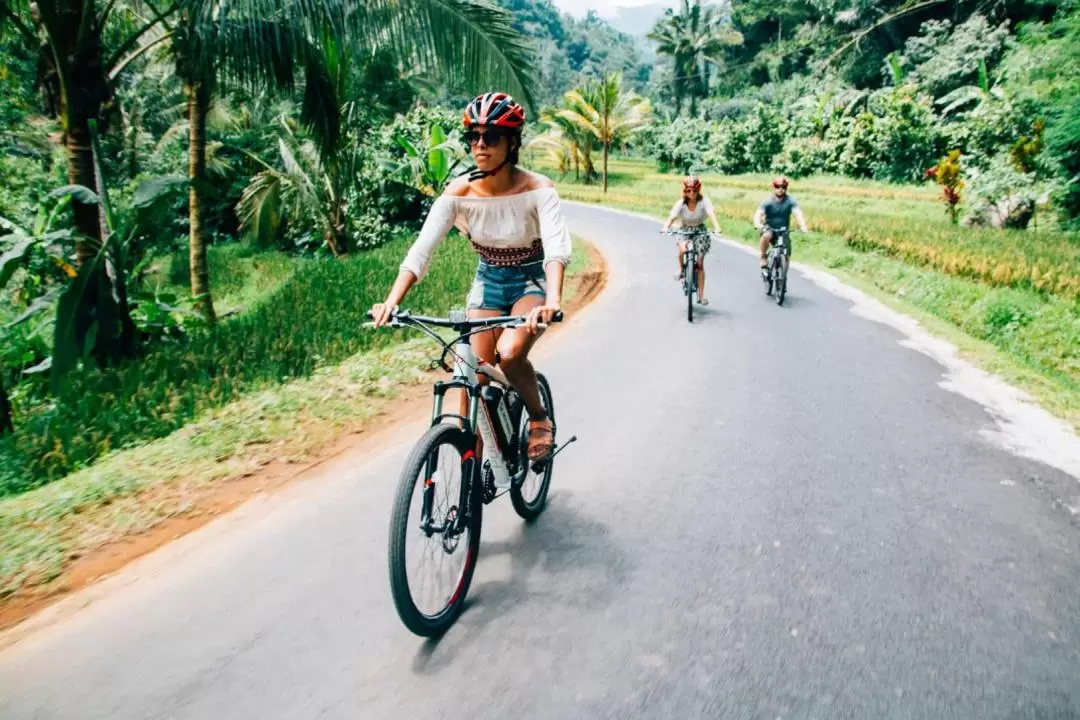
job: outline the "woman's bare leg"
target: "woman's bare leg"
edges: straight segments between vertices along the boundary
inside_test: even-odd
[[[545,412],[539,394],[535,371],[528,359],[528,353],[543,331],[531,335],[525,328],[506,329],[496,343],[500,360],[500,367],[508,379],[520,395],[532,418],[544,418]],[[526,296],[516,302],[512,310],[512,315],[525,315],[535,308],[544,304],[544,297],[535,294]]]

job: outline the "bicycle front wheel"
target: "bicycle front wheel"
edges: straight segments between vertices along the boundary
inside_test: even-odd
[[[775,290],[777,304],[782,306],[786,295],[787,275],[787,270],[785,258],[781,257],[777,264]]]
[[[430,637],[442,634],[452,625],[463,608],[477,560],[482,520],[482,493],[479,487],[473,437],[457,427],[441,424],[432,427],[420,439],[407,459],[401,475],[392,513],[389,542],[389,566],[392,597],[400,618],[408,629],[419,636]]]
[[[687,318],[689,322],[693,323],[693,302],[694,296],[697,286],[697,277],[696,258],[692,255],[688,254],[687,258],[686,275]]]

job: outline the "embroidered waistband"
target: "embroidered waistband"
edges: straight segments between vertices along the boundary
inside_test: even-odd
[[[542,240],[536,239],[529,247],[513,248],[495,248],[481,245],[473,241],[472,245],[477,254],[489,265],[498,267],[515,266],[542,259],[543,255],[543,247]]]

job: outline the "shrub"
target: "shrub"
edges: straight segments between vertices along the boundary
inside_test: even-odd
[[[656,161],[659,169],[663,172],[674,172],[685,174],[705,164],[704,157],[710,146],[716,126],[703,120],[692,118],[679,118],[668,124],[658,126],[652,135],[653,143],[648,152]]]
[[[828,163],[828,151],[823,142],[816,137],[804,138],[787,138],[782,150],[775,160],[775,164],[778,171],[795,178],[804,177],[821,172]]]
[[[850,177],[868,178],[873,175],[874,144],[876,118],[872,114],[864,112],[853,119],[846,129],[846,139],[837,164],[837,171]]]
[[[972,169],[970,188],[972,199],[972,211],[967,220],[967,224],[1020,229],[1026,228],[1034,215],[1036,202],[1046,189],[1037,182],[1034,174],[1022,172],[1017,168],[1012,157],[1007,152],[994,157],[985,169]]]
[[[938,154],[940,133],[928,98],[919,94],[914,86],[905,86],[889,91],[876,94],[871,108],[878,117],[873,130],[874,159],[871,163],[875,179],[897,182],[918,182],[927,168]]]

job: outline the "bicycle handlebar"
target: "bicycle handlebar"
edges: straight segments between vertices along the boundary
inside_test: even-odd
[[[476,318],[458,317],[439,318],[412,314],[409,310],[394,312],[386,325],[390,327],[402,327],[412,325],[424,325],[450,328],[464,332],[472,330],[487,328],[514,328],[526,326],[527,321],[527,315],[503,316],[488,318]],[[563,313],[560,309],[552,318],[551,323],[560,322],[565,318]],[[372,311],[367,311],[367,317],[373,318]],[[365,323],[365,326],[373,326],[373,323]],[[542,322],[539,327],[547,327]]]
[[[681,228],[677,229],[660,230],[660,234],[673,235],[685,235],[687,236],[709,234],[710,235],[717,235],[720,234],[704,229],[688,229]]]

